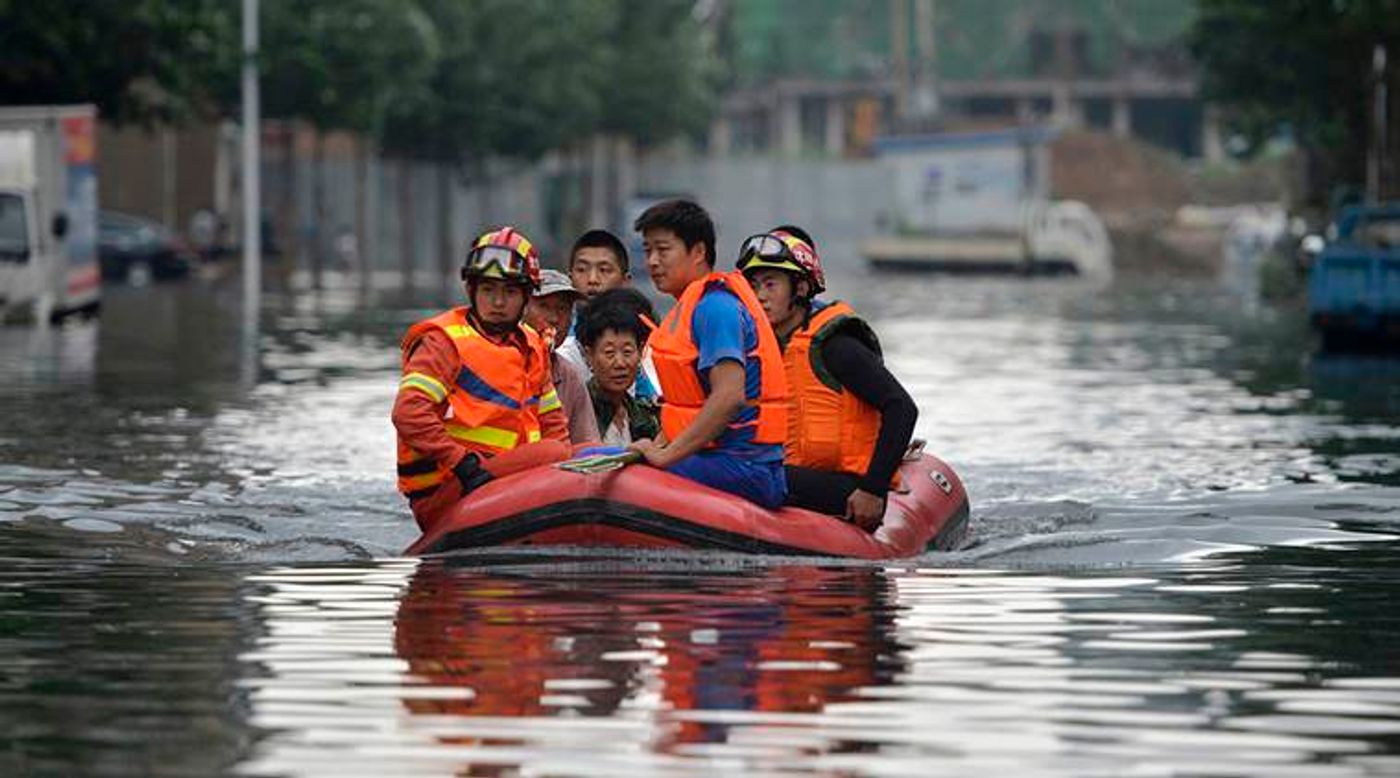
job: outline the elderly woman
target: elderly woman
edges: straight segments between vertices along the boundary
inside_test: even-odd
[[[620,288],[601,293],[595,297],[580,314],[577,334],[593,376],[587,385],[603,446],[624,446],[635,440],[655,437],[659,432],[659,410],[654,400],[638,398],[630,391],[637,379],[649,330],[646,321],[654,320],[654,311],[644,296],[632,288]]]

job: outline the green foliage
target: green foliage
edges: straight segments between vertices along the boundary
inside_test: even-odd
[[[694,0],[614,0],[611,26],[594,53],[603,58],[603,67],[608,76],[600,127],[605,131],[629,136],[646,145],[679,135],[698,133],[706,127],[715,107],[715,94],[720,70],[712,40],[691,15]]]
[[[602,131],[626,134],[645,144],[704,127],[713,107],[713,60],[700,28],[690,16],[691,2],[685,0],[422,0],[421,6],[443,42],[443,53],[422,87],[390,105],[384,139],[386,147],[398,154],[451,160],[469,169],[490,154],[528,159]]]
[[[1131,49],[1169,49],[1177,45],[1190,26],[1194,12],[1191,0],[938,0],[934,3],[936,66],[939,77],[953,79],[1021,77],[1032,74],[1028,39],[1033,30],[1077,29],[1086,33],[1090,68],[1105,72],[1118,68]],[[733,42],[731,54],[736,82],[743,84],[757,84],[774,77],[852,78],[889,73],[892,68],[891,0],[744,0],[735,4],[731,20]],[[915,56],[914,1],[901,0],[905,5],[905,42],[911,59]]]
[[[267,116],[305,120],[323,130],[344,129],[369,133],[397,154],[454,161],[468,168],[489,156],[533,157],[600,132],[626,134],[645,144],[703,129],[713,111],[716,67],[709,35],[693,17],[694,0],[261,0],[259,68],[263,109]],[[96,102],[105,120],[167,123],[202,113],[236,116],[240,102],[241,4],[232,0],[0,0],[0,103]]]
[[[1395,0],[1338,0],[1329,3],[1312,0],[1199,0],[1198,16],[1190,34],[1192,51],[1202,66],[1202,88],[1207,98],[1231,109],[1231,125],[1256,145],[1287,124],[1305,148],[1328,151],[1338,158],[1343,176],[1359,180],[1360,150],[1364,147],[1372,52],[1375,43],[1388,42],[1394,58],[1400,55],[1400,3]]]
[[[208,106],[208,85],[237,63],[238,52],[227,44],[238,35],[238,18],[225,0],[0,0],[0,102],[7,104],[95,102],[103,118],[114,123],[179,121]]]
[[[421,82],[431,72],[441,52],[435,27],[411,0],[274,0],[261,3],[260,65],[264,112],[272,117],[305,119],[322,129],[374,130],[379,124],[386,105]]]
[[[491,154],[521,157],[534,156],[596,126],[605,77],[588,47],[599,40],[606,21],[599,3],[500,0],[423,0],[422,7],[444,45],[442,53],[424,82],[389,105],[384,141],[390,150],[403,155],[453,160],[465,164]]]
[[[1290,245],[1285,249],[1277,246],[1265,253],[1258,267],[1260,295],[1266,300],[1275,301],[1297,300],[1303,297],[1306,291],[1306,275],[1300,271],[1295,261],[1287,251],[1294,248]]]

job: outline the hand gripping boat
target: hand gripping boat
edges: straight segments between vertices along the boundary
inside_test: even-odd
[[[589,474],[545,466],[490,482],[451,509],[405,552],[414,555],[508,545],[707,549],[757,554],[828,556],[868,559],[902,558],[957,547],[966,532],[969,504],[962,482],[945,462],[915,449],[900,467],[900,488],[890,492],[882,525],[873,534],[832,516],[793,507],[770,511],[743,499],[642,464],[615,471]]]

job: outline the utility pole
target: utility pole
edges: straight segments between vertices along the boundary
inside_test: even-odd
[[[256,337],[260,297],[261,243],[260,194],[260,120],[259,87],[257,68],[258,50],[258,0],[242,0],[243,54],[241,87],[242,91],[242,201],[243,211],[242,226],[245,326]]]
[[[914,11],[914,26],[916,55],[913,70],[912,111],[921,123],[926,123],[940,112],[937,85],[936,13],[935,0],[915,0]]]
[[[1376,44],[1373,50],[1373,111],[1373,123],[1367,159],[1366,198],[1369,203],[1379,202],[1382,196],[1382,176],[1386,157],[1388,92],[1387,87],[1387,50],[1383,44]]]
[[[890,37],[894,94],[894,126],[899,127],[903,125],[909,112],[909,84],[910,78],[908,42],[908,0],[889,0]]]

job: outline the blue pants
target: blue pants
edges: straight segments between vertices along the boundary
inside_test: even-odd
[[[769,462],[756,462],[720,452],[702,451],[673,464],[668,471],[694,481],[741,497],[771,510],[781,507],[787,495],[786,475],[781,461]],[[579,456],[622,453],[623,449],[611,447],[595,447],[578,452]]]

